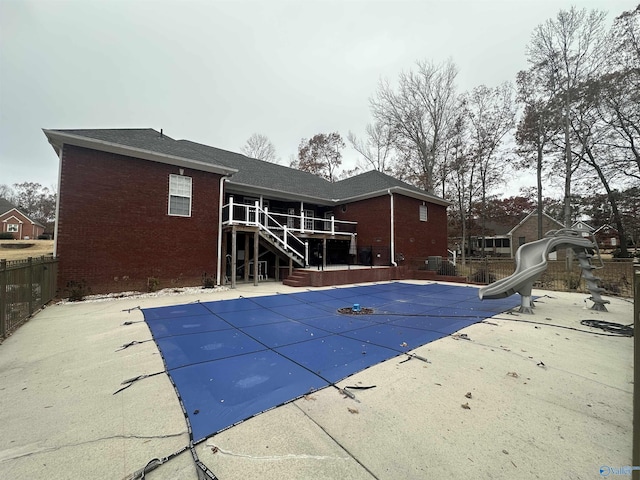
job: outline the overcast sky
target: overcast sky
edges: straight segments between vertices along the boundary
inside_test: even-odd
[[[294,1],[60,0],[0,0],[0,185],[33,180],[51,188],[57,183],[58,160],[41,129],[98,128],[155,128],[176,139],[186,139],[237,152],[253,132],[264,134],[274,143],[280,162],[288,165],[302,138],[337,131],[345,138],[350,130],[361,136],[371,119],[369,101],[382,77],[394,82],[401,71],[413,68],[418,59],[439,63],[451,58],[459,67],[458,88],[461,92],[482,84],[492,86],[514,80],[516,72],[527,67],[525,49],[534,28],[572,5],[609,11],[608,24],[621,12],[635,8],[637,0],[530,0]],[[358,155],[348,147],[342,154],[345,161],[352,164]]]

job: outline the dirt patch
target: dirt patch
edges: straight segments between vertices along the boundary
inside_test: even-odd
[[[4,243],[0,244],[0,248],[11,249],[23,249],[32,247],[35,244],[31,243],[16,243],[13,242],[9,243]]]
[[[2,241],[2,247],[0,250],[0,259],[11,261],[16,260],[23,260],[32,257],[38,257],[52,255],[53,253],[53,240],[16,240],[12,241]],[[4,246],[7,244],[13,245],[8,248]]]

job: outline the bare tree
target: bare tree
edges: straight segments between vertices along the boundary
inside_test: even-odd
[[[340,150],[345,147],[344,142],[338,132],[334,132],[329,134],[318,134],[308,140],[304,139],[300,142],[298,153],[298,159],[291,162],[291,167],[320,176],[332,182],[337,181],[337,170],[341,163],[341,155]]]
[[[56,196],[55,189],[50,189],[35,182],[23,182],[14,184],[10,187],[6,185],[0,185],[0,196],[14,205],[25,214],[44,225],[48,230],[52,230],[55,219]]]
[[[265,135],[254,133],[247,139],[246,144],[241,147],[241,151],[247,156],[253,158],[269,162],[278,163],[276,156],[276,151],[274,146],[270,140]]]
[[[387,125],[377,121],[376,123],[367,125],[366,130],[367,135],[365,140],[359,140],[353,132],[348,133],[348,140],[352,147],[363,157],[363,161],[359,167],[363,170],[373,169],[381,172],[388,173],[392,170],[394,143],[394,131]]]
[[[397,91],[386,81],[381,81],[374,97],[370,99],[373,114],[377,121],[386,126],[393,132],[396,148],[405,153],[404,160],[409,163],[404,168],[409,172],[413,172],[414,182],[430,193],[434,192],[436,164],[444,158],[444,145],[454,122],[456,95],[455,79],[457,75],[457,66],[451,60],[439,65],[424,61],[416,63],[417,70],[400,74]]]
[[[618,154],[612,157],[618,159],[618,168],[628,176],[640,181],[640,4],[634,11],[624,12],[615,19],[608,36],[607,73],[599,77],[594,87],[600,119],[612,129],[612,142]]]
[[[468,119],[464,113],[464,102],[461,98],[461,105],[458,110],[459,114],[454,122],[450,137],[451,141],[449,156],[449,173],[448,192],[447,196],[453,203],[455,210],[453,217],[456,217],[460,225],[462,264],[466,265],[466,256],[469,245],[468,238],[468,225],[471,218],[472,206],[477,199],[480,191],[478,179],[478,166],[473,157],[470,146]]]
[[[615,19],[609,35],[609,41],[611,48],[607,55],[610,67],[613,70],[635,68],[639,68],[640,62],[640,3],[635,10],[624,12]]]
[[[518,94],[518,100],[524,107],[522,115],[518,124],[516,133],[517,151],[522,159],[519,166],[528,167],[535,164],[537,183],[537,221],[538,239],[543,237],[543,168],[545,164],[545,156],[551,152],[552,140],[559,134],[562,124],[560,111],[553,95],[543,89],[538,87],[539,83],[535,81],[535,70],[520,71],[517,76]]]
[[[491,89],[483,85],[475,88],[466,97],[464,113],[469,120],[470,138],[473,160],[477,164],[481,201],[481,219],[482,235],[484,240],[487,200],[487,193],[493,188],[502,183],[506,162],[505,156],[500,154],[500,149],[506,135],[515,127],[515,107],[513,97],[513,88],[509,83],[505,83],[495,88]]]
[[[605,59],[605,45],[604,26],[605,12],[581,10],[572,7],[567,11],[562,9],[554,19],[549,19],[534,30],[528,49],[528,61],[538,73],[538,78],[544,79],[543,87],[563,100],[562,107],[564,142],[564,220],[566,227],[571,225],[571,180],[579,159],[572,154],[570,117],[572,113],[573,93],[577,85],[590,79],[600,71]]]

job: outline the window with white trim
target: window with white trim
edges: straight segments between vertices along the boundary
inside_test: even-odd
[[[420,221],[425,222],[428,220],[428,213],[427,206],[425,205],[420,205],[419,208],[419,217]]]
[[[184,176],[171,174],[169,177],[169,200],[168,215],[183,216],[187,217],[191,216],[192,190],[192,178]]]
[[[7,230],[5,231],[12,233],[18,233],[19,231],[19,225],[17,224],[7,224]]]

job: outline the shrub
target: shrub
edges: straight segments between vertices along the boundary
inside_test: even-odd
[[[580,275],[574,276],[576,275],[569,275],[565,280],[566,288],[569,290],[576,290],[580,287],[581,277]]]
[[[160,284],[160,280],[156,277],[148,277],[147,282],[147,288],[148,292],[156,292]]]
[[[215,288],[215,278],[211,276],[207,276],[206,271],[203,275],[203,288],[207,289],[214,288]]]
[[[0,232],[0,239],[4,240],[7,239],[14,239],[13,234],[14,233],[8,232]]]
[[[68,299],[73,302],[82,301],[86,295],[91,295],[91,289],[84,280],[78,281],[80,282],[71,280],[67,283],[65,292],[68,292]]]
[[[457,271],[456,266],[451,263],[447,261],[443,263],[442,263],[438,271],[438,275],[449,276],[455,276],[457,275]]]
[[[484,283],[488,284],[496,281],[496,276],[484,268],[480,268],[470,277],[470,281],[474,283]]]

